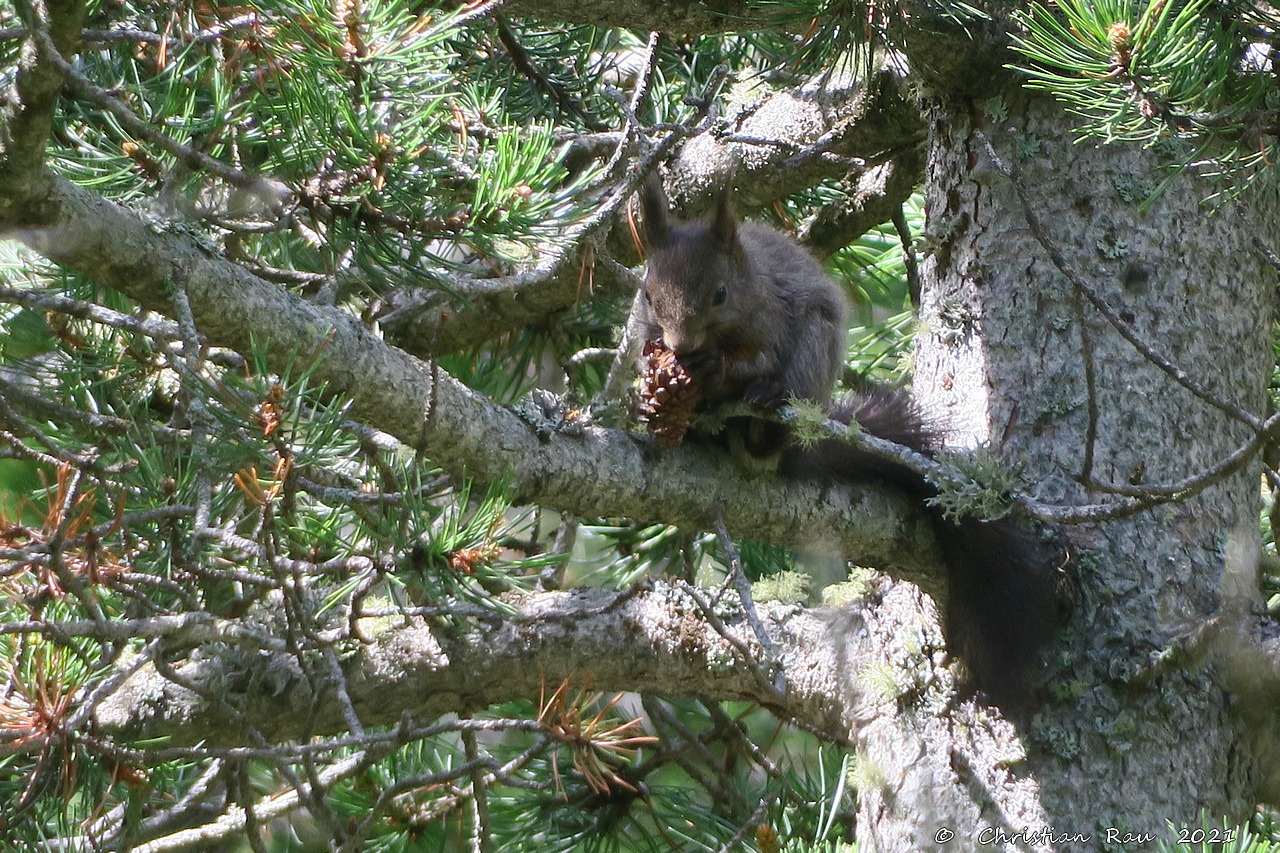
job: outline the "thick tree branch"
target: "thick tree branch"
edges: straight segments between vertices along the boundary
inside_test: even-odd
[[[848,737],[860,715],[859,661],[872,661],[879,639],[863,628],[865,618],[854,608],[805,610],[783,605],[761,605],[759,613],[772,641],[786,693],[779,695],[737,651],[744,648],[758,661],[763,652],[735,600],[720,602],[722,635],[704,616],[694,599],[678,588],[662,584],[635,597],[596,589],[534,594],[522,601],[515,616],[474,618],[462,629],[417,618],[386,617],[361,619],[361,631],[372,640],[339,653],[351,706],[366,727],[395,726],[408,714],[423,721],[451,712],[475,711],[514,697],[536,697],[541,687],[564,680],[602,690],[620,690],[760,701],[837,741]],[[251,724],[272,742],[348,730],[342,704],[336,695],[316,695],[288,650],[237,654],[224,648],[175,667],[186,687],[167,678],[148,664],[97,705],[95,720],[97,734],[133,739],[167,738],[169,746],[242,744],[244,723]]]
[[[829,255],[842,248],[872,228],[891,219],[918,186],[923,167],[923,153],[914,149],[894,160],[870,169],[860,175],[847,200],[823,208],[805,224],[798,235],[816,254]]]
[[[816,79],[798,88],[781,91],[729,118],[731,130],[706,132],[686,141],[672,165],[667,189],[675,205],[697,208],[699,202],[707,203],[721,186],[731,181],[737,191],[736,199],[742,210],[757,209],[826,179],[839,179],[863,169],[865,165],[905,156],[902,172],[917,182],[923,177],[920,155],[914,150],[924,141],[925,125],[918,106],[900,70],[886,67],[866,80],[850,77]]]
[[[66,66],[58,52],[71,54],[78,43],[84,8],[79,0],[50,0],[31,4],[27,7],[34,20],[27,20],[33,32],[22,47],[16,78],[0,110],[0,216],[7,208],[28,205],[45,191],[44,149],[51,130],[55,102],[63,81],[62,68]]]
[[[40,253],[107,286],[114,287],[150,309],[174,316],[173,283],[184,287],[198,330],[207,342],[245,352],[264,349],[269,362],[282,368],[303,354],[317,359],[316,378],[327,383],[329,393],[351,402],[352,415],[404,441],[450,471],[510,483],[518,501],[538,503],[586,516],[621,516],[708,530],[721,517],[730,531],[762,541],[829,548],[936,587],[936,557],[927,520],[904,499],[872,486],[856,486],[827,501],[818,488],[745,474],[722,454],[694,447],[661,453],[646,451],[647,444],[618,431],[587,427],[578,434],[562,431],[543,438],[516,415],[379,338],[343,312],[307,302],[207,251],[185,234],[168,231],[69,182],[55,178],[44,210],[51,212],[51,221],[33,222],[27,217],[0,220]]]

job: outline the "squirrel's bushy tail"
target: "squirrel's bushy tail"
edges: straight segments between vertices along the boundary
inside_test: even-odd
[[[966,662],[975,686],[1000,706],[1023,704],[1028,695],[1028,679],[1042,648],[1061,622],[1058,549],[1026,529],[1012,516],[990,521],[970,517],[950,521],[939,507],[926,504],[948,571],[948,596],[944,626],[949,646]],[[923,502],[937,494],[937,490],[915,471],[901,463],[868,454],[846,442],[828,438],[808,448],[793,446],[784,454],[779,467],[784,476],[828,482],[860,482],[874,477],[906,490]],[[906,391],[870,384],[835,403],[830,417],[847,425],[856,421],[865,432],[933,457],[940,441]]]
[[[1062,621],[1058,576],[1059,555],[1057,550],[1024,529],[1015,518],[986,521],[971,517],[954,522],[944,519],[940,510],[930,508],[948,570],[948,598],[944,628],[949,643],[967,663],[975,685],[1001,706],[1022,704],[1028,696],[1031,676],[1042,649]]]

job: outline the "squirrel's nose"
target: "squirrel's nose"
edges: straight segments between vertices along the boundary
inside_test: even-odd
[[[675,352],[677,356],[684,355],[697,350],[703,346],[705,335],[701,333],[677,332],[664,332],[663,341],[668,348]]]

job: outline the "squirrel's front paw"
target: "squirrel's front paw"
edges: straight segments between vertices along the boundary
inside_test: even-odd
[[[746,388],[744,394],[744,400],[749,403],[764,408],[774,409],[780,407],[788,401],[790,395],[787,389],[780,380],[771,379],[758,379],[750,383]]]
[[[709,347],[702,347],[698,349],[677,354],[676,359],[683,368],[698,381],[703,381],[717,374],[722,368],[723,360],[719,350]]]

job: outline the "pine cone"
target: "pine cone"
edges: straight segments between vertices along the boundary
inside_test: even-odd
[[[695,408],[700,398],[700,392],[691,375],[676,359],[675,352],[659,341],[645,341],[642,356],[644,360],[637,410],[638,420],[647,424],[650,432],[661,447],[674,448],[681,444],[688,429]]]

